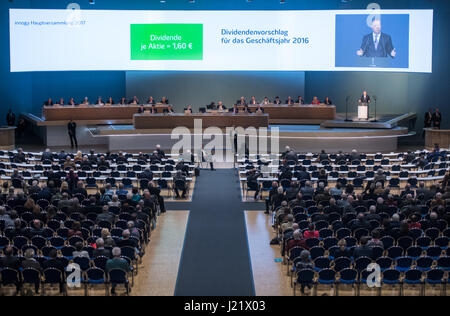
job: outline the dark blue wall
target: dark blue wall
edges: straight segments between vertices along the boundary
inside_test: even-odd
[[[305,77],[305,87],[299,87],[299,92],[305,89],[306,99],[311,99],[315,95],[322,97],[328,94],[336,103],[339,111],[344,111],[346,95],[357,96],[362,89],[368,89],[378,96],[379,113],[399,113],[409,111],[423,112],[429,106],[439,106],[444,116],[444,127],[450,127],[445,118],[450,114],[445,98],[449,85],[449,61],[448,57],[449,37],[449,14],[450,0],[385,0],[373,1],[355,0],[344,3],[339,0],[286,0],[286,4],[280,5],[279,0],[255,0],[251,2],[244,0],[197,0],[193,5],[186,0],[167,0],[164,5],[157,0],[96,0],[94,5],[89,5],[89,0],[15,0],[11,1],[3,0],[0,3],[0,43],[3,48],[0,52],[0,95],[3,101],[0,110],[0,122],[3,123],[7,109],[11,107],[16,113],[27,112],[39,114],[42,102],[49,96],[53,98],[74,96],[80,98],[87,96],[93,100],[99,95],[117,98],[127,94],[126,72],[87,72],[9,73],[9,8],[48,8],[61,9],[71,2],[78,2],[82,9],[92,9],[199,10],[301,10],[334,9],[363,9],[371,2],[377,2],[385,9],[434,9],[433,74],[372,73],[358,72],[306,72]],[[293,74],[273,73],[261,74],[268,77],[261,82],[270,82],[271,91],[278,86],[284,92],[285,80]],[[178,90],[171,93],[176,98],[182,98],[183,90]],[[247,96],[254,94],[254,86],[249,84]],[[197,73],[199,82],[203,82],[202,73]],[[198,86],[199,95],[204,87]],[[264,83],[259,89],[264,90]],[[236,92],[237,98],[242,93]]]

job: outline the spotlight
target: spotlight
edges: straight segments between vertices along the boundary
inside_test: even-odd
[[[280,0],[280,4],[285,4],[285,0]]]
[[[95,4],[95,0],[89,0],[89,3],[90,5],[94,5]]]
[[[160,3],[166,3],[166,1],[164,0],[160,0]]]
[[[190,2],[191,4],[196,2],[194,1],[196,0],[189,0],[189,4]]]

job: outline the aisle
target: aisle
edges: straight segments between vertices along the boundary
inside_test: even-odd
[[[236,170],[230,169],[219,169],[215,171],[203,170],[201,176],[197,178],[193,200],[189,208],[190,212],[178,274],[175,290],[175,295],[184,296],[254,296],[255,292],[250,259],[245,220]]]

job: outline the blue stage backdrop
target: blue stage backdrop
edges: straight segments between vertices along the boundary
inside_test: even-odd
[[[63,9],[71,2],[78,2],[82,9],[159,10],[314,10],[365,9],[370,0],[355,0],[348,2],[336,0],[323,0],[319,1],[303,0],[287,1],[281,5],[279,0],[256,1],[236,0],[198,0],[190,4],[188,0],[153,1],[131,0],[97,0],[94,5],[90,5],[88,0],[19,0],[7,1],[0,1],[0,41],[2,48],[0,52],[0,75],[2,82],[0,89],[2,104],[0,108],[0,124],[4,124],[8,108],[12,108],[16,114],[27,112],[40,114],[43,101],[49,97],[56,98],[73,96],[79,98],[86,96],[93,100],[100,95],[118,97],[132,91],[129,80],[136,75],[123,72],[66,72],[44,73],[11,73],[9,62],[9,8],[26,8]],[[382,9],[434,9],[433,37],[433,74],[409,73],[336,72],[304,72],[304,86],[298,86],[298,92],[305,91],[305,97],[308,101],[316,94],[320,99],[328,95],[336,103],[338,112],[345,112],[345,96],[357,97],[363,89],[367,89],[378,96],[378,113],[401,113],[413,111],[421,114],[417,126],[418,130],[422,127],[423,113],[430,107],[439,107],[443,115],[443,128],[450,128],[449,120],[450,110],[445,95],[450,85],[448,49],[450,36],[450,1],[410,0],[377,0]],[[210,91],[227,93],[230,100],[241,95],[264,94],[279,94],[288,93],[294,85],[286,83],[295,75],[290,72],[263,72],[248,75],[256,80],[251,82],[243,82],[237,89],[230,87],[222,88],[216,87]],[[206,90],[217,83],[210,80],[217,74],[221,84],[228,82],[237,74],[232,72],[220,73],[206,73],[200,72],[184,74],[184,79],[189,80],[189,85],[177,84],[176,88],[157,86],[149,90],[166,89],[171,100],[182,100],[184,95],[189,95],[189,102],[196,102],[200,105],[210,100],[211,94],[204,95]],[[156,72],[140,73],[155,82],[160,78],[171,77],[176,74],[163,74]],[[395,35],[394,44],[398,47],[400,38]],[[359,47],[361,39],[357,35],[355,46]],[[43,49],[37,46],[29,49]],[[391,35],[397,30],[389,31]],[[383,23],[383,29],[388,27]]]
[[[362,41],[364,36],[372,34],[372,29],[368,27],[367,20],[368,15],[336,15],[336,67],[365,67],[370,66],[372,61],[370,57],[360,57],[355,53],[362,47]],[[391,37],[393,45],[396,51],[396,58],[387,57],[376,60],[374,66],[390,68],[408,68],[409,44],[409,14],[398,14],[392,15],[381,15],[381,32],[387,34]]]

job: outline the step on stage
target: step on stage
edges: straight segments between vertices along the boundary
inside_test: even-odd
[[[389,152],[397,150],[398,138],[415,135],[414,129],[416,116],[413,112],[399,115],[379,115],[378,121],[370,120],[359,120],[353,115],[347,115],[352,121],[345,121],[345,114],[338,114],[337,119],[323,122],[319,125],[270,125],[267,131],[269,136],[276,127],[279,131],[279,151],[283,150],[286,145],[292,147],[299,152],[317,152],[324,149],[328,152],[336,152],[341,151],[348,152],[354,149],[366,152]],[[133,125],[108,122],[78,121],[77,133],[79,145],[87,146],[92,145],[106,145],[110,151],[150,151],[154,149],[156,144],[160,144],[163,149],[171,149],[174,144],[178,142],[179,138],[171,139],[171,129],[135,129]],[[67,133],[67,122],[49,122],[35,117],[28,118],[33,120],[44,142],[48,147],[65,146],[70,143]],[[223,129],[221,134],[214,136],[223,138],[222,142],[226,149],[231,149],[230,135]],[[207,145],[212,138],[204,138],[202,144]],[[194,136],[192,132],[190,143],[194,144]],[[270,138],[267,143],[270,152]]]

